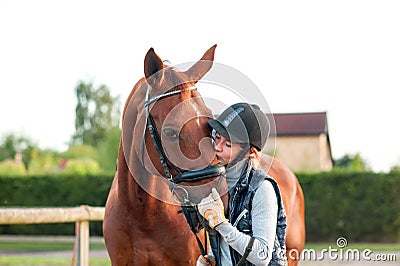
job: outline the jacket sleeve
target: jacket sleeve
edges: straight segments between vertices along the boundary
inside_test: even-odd
[[[253,199],[251,212],[252,218],[252,226],[253,236],[255,239],[252,249],[247,259],[250,262],[255,265],[268,265],[271,259],[276,233],[276,229],[278,206],[274,188],[269,181],[264,180],[257,189]],[[230,246],[242,255],[243,255],[250,239],[250,236],[243,233],[238,230],[229,222],[224,222],[215,228]]]

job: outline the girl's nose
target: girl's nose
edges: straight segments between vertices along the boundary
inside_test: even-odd
[[[215,151],[218,152],[222,152],[223,148],[222,149],[223,145],[222,146],[221,141],[215,141],[214,143]]]

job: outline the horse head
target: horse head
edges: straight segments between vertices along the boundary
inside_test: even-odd
[[[135,103],[139,117],[132,139],[143,139],[142,145],[136,145],[136,154],[148,172],[161,177],[170,182],[169,186],[175,199],[179,201],[190,199],[191,203],[197,203],[211,192],[211,187],[217,187],[222,195],[227,193],[226,182],[221,178],[225,170],[223,166],[218,164],[213,147],[210,129],[207,123],[208,119],[212,118],[212,112],[205,104],[195,87],[196,83],[212,68],[216,44],[204,53],[203,57],[184,72],[164,63],[162,59],[156,54],[153,48],[149,49],[144,59],[144,79],[139,89],[145,94],[144,101]],[[128,113],[129,109],[124,111],[124,117]],[[223,196],[223,201],[227,202],[227,197]]]

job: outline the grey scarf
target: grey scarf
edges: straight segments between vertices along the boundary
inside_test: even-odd
[[[246,168],[246,167],[249,162],[249,158],[245,158],[239,161],[235,164],[231,166],[227,166],[226,171],[226,179],[229,191],[232,187],[234,187],[237,182],[242,175],[242,173]]]

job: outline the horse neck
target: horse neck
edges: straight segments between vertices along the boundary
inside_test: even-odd
[[[152,226],[152,223],[155,217],[159,216],[163,220],[170,218],[171,219],[176,219],[176,212],[178,207],[158,199],[168,199],[171,203],[171,193],[162,177],[150,174],[141,164],[138,159],[136,160],[135,171],[136,176],[133,176],[125,159],[122,147],[122,144],[120,144],[118,159],[117,175],[118,189],[118,194],[123,204],[135,215],[140,215],[144,226]]]
[[[128,149],[128,146],[132,145],[134,143],[128,143],[129,145],[124,147],[124,127],[126,122],[129,125],[128,128],[135,128],[137,121],[138,113],[137,107],[142,104],[144,109],[144,100],[140,101],[139,99],[144,99],[145,95],[145,79],[143,78],[136,83],[126,101],[123,112],[123,131],[121,136],[118,154],[117,174],[118,192],[120,199],[127,205],[132,205],[136,200],[135,194],[140,190],[140,186],[136,183],[131,171],[126,160],[133,161],[138,158],[130,158],[131,155],[125,157],[124,149]],[[132,151],[128,150],[125,151],[129,153]]]

